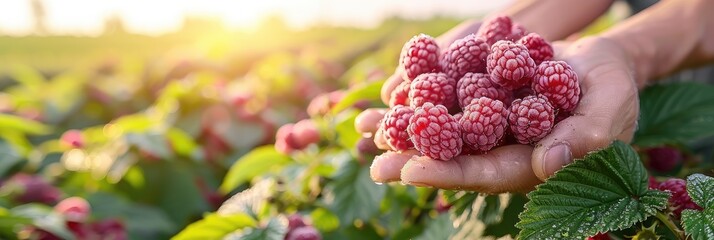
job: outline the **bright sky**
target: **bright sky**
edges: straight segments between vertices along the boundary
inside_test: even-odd
[[[181,26],[184,16],[193,15],[218,17],[229,27],[253,29],[265,16],[280,14],[290,26],[299,28],[309,26],[317,22],[325,22],[337,25],[344,25],[368,27],[378,25],[384,18],[394,15],[410,18],[426,18],[438,15],[461,17],[476,16],[502,7],[511,1],[471,0],[291,0],[118,0],[41,0],[45,7],[47,27],[54,33],[95,35],[101,32],[105,19],[111,16],[121,16],[127,30],[138,33],[159,34],[175,30]],[[31,0],[0,0],[0,34],[22,35],[31,33],[34,23],[31,4]]]

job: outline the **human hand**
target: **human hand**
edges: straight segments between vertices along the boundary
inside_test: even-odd
[[[579,75],[582,93],[580,104],[574,111],[572,116],[565,119],[556,125],[551,133],[532,147],[525,145],[507,145],[496,148],[483,155],[473,155],[459,156],[449,161],[438,161],[421,156],[415,151],[396,152],[390,151],[376,157],[372,163],[371,172],[372,179],[376,182],[401,181],[406,184],[439,188],[471,190],[487,193],[494,193],[518,191],[528,191],[566,164],[572,161],[573,157],[580,158],[590,151],[605,147],[616,139],[630,141],[634,132],[639,110],[637,90],[628,59],[620,46],[605,38],[589,37],[570,43],[555,43],[556,59],[567,61]],[[385,111],[374,109],[368,109],[359,116],[356,122],[356,129],[363,133],[376,133],[378,123]],[[382,98],[385,102],[389,102],[390,94],[402,80],[396,76],[388,79],[383,87]],[[382,136],[375,134],[375,141],[382,149],[389,150]]]

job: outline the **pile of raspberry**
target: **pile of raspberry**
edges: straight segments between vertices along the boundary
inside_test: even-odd
[[[567,62],[553,60],[553,49],[550,43],[536,33],[528,33],[520,24],[514,24],[508,16],[496,16],[486,21],[477,32],[455,41],[443,52],[433,37],[423,34],[415,36],[404,45],[400,57],[400,66],[405,71],[404,80],[391,95],[390,109],[380,123],[380,131],[391,148],[398,151],[416,149],[424,155],[437,160],[448,160],[460,155],[485,153],[495,147],[509,143],[533,144],[550,133],[557,120],[569,116],[578,105],[580,97],[580,88],[577,75]]]

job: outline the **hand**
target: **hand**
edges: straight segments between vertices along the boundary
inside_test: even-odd
[[[487,193],[494,193],[520,191],[528,191],[565,165],[572,161],[573,157],[580,158],[590,151],[605,147],[616,139],[630,141],[633,135],[639,110],[637,90],[627,57],[619,46],[608,39],[591,37],[582,39],[573,43],[555,43],[556,59],[564,60],[571,64],[580,77],[582,96],[580,104],[572,116],[562,121],[554,127],[553,132],[532,147],[525,145],[507,145],[496,148],[483,155],[459,156],[449,161],[439,161],[420,156],[413,150],[400,153],[389,151],[375,158],[371,168],[371,177],[376,182],[401,181],[406,184],[439,188],[471,190]],[[356,122],[356,129],[363,133],[376,134],[378,122],[386,111],[378,109],[368,109],[359,116]],[[401,72],[397,71],[394,76],[389,78],[383,87],[382,98],[385,102],[389,102],[390,92],[402,81]],[[385,150],[389,150],[382,137],[377,134],[374,141]]]

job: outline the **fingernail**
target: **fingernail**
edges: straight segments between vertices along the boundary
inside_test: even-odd
[[[544,157],[544,161],[543,165],[544,173],[551,175],[562,168],[564,166],[568,164],[572,161],[572,154],[568,145],[564,144],[560,144],[553,147],[546,151],[546,153]]]

